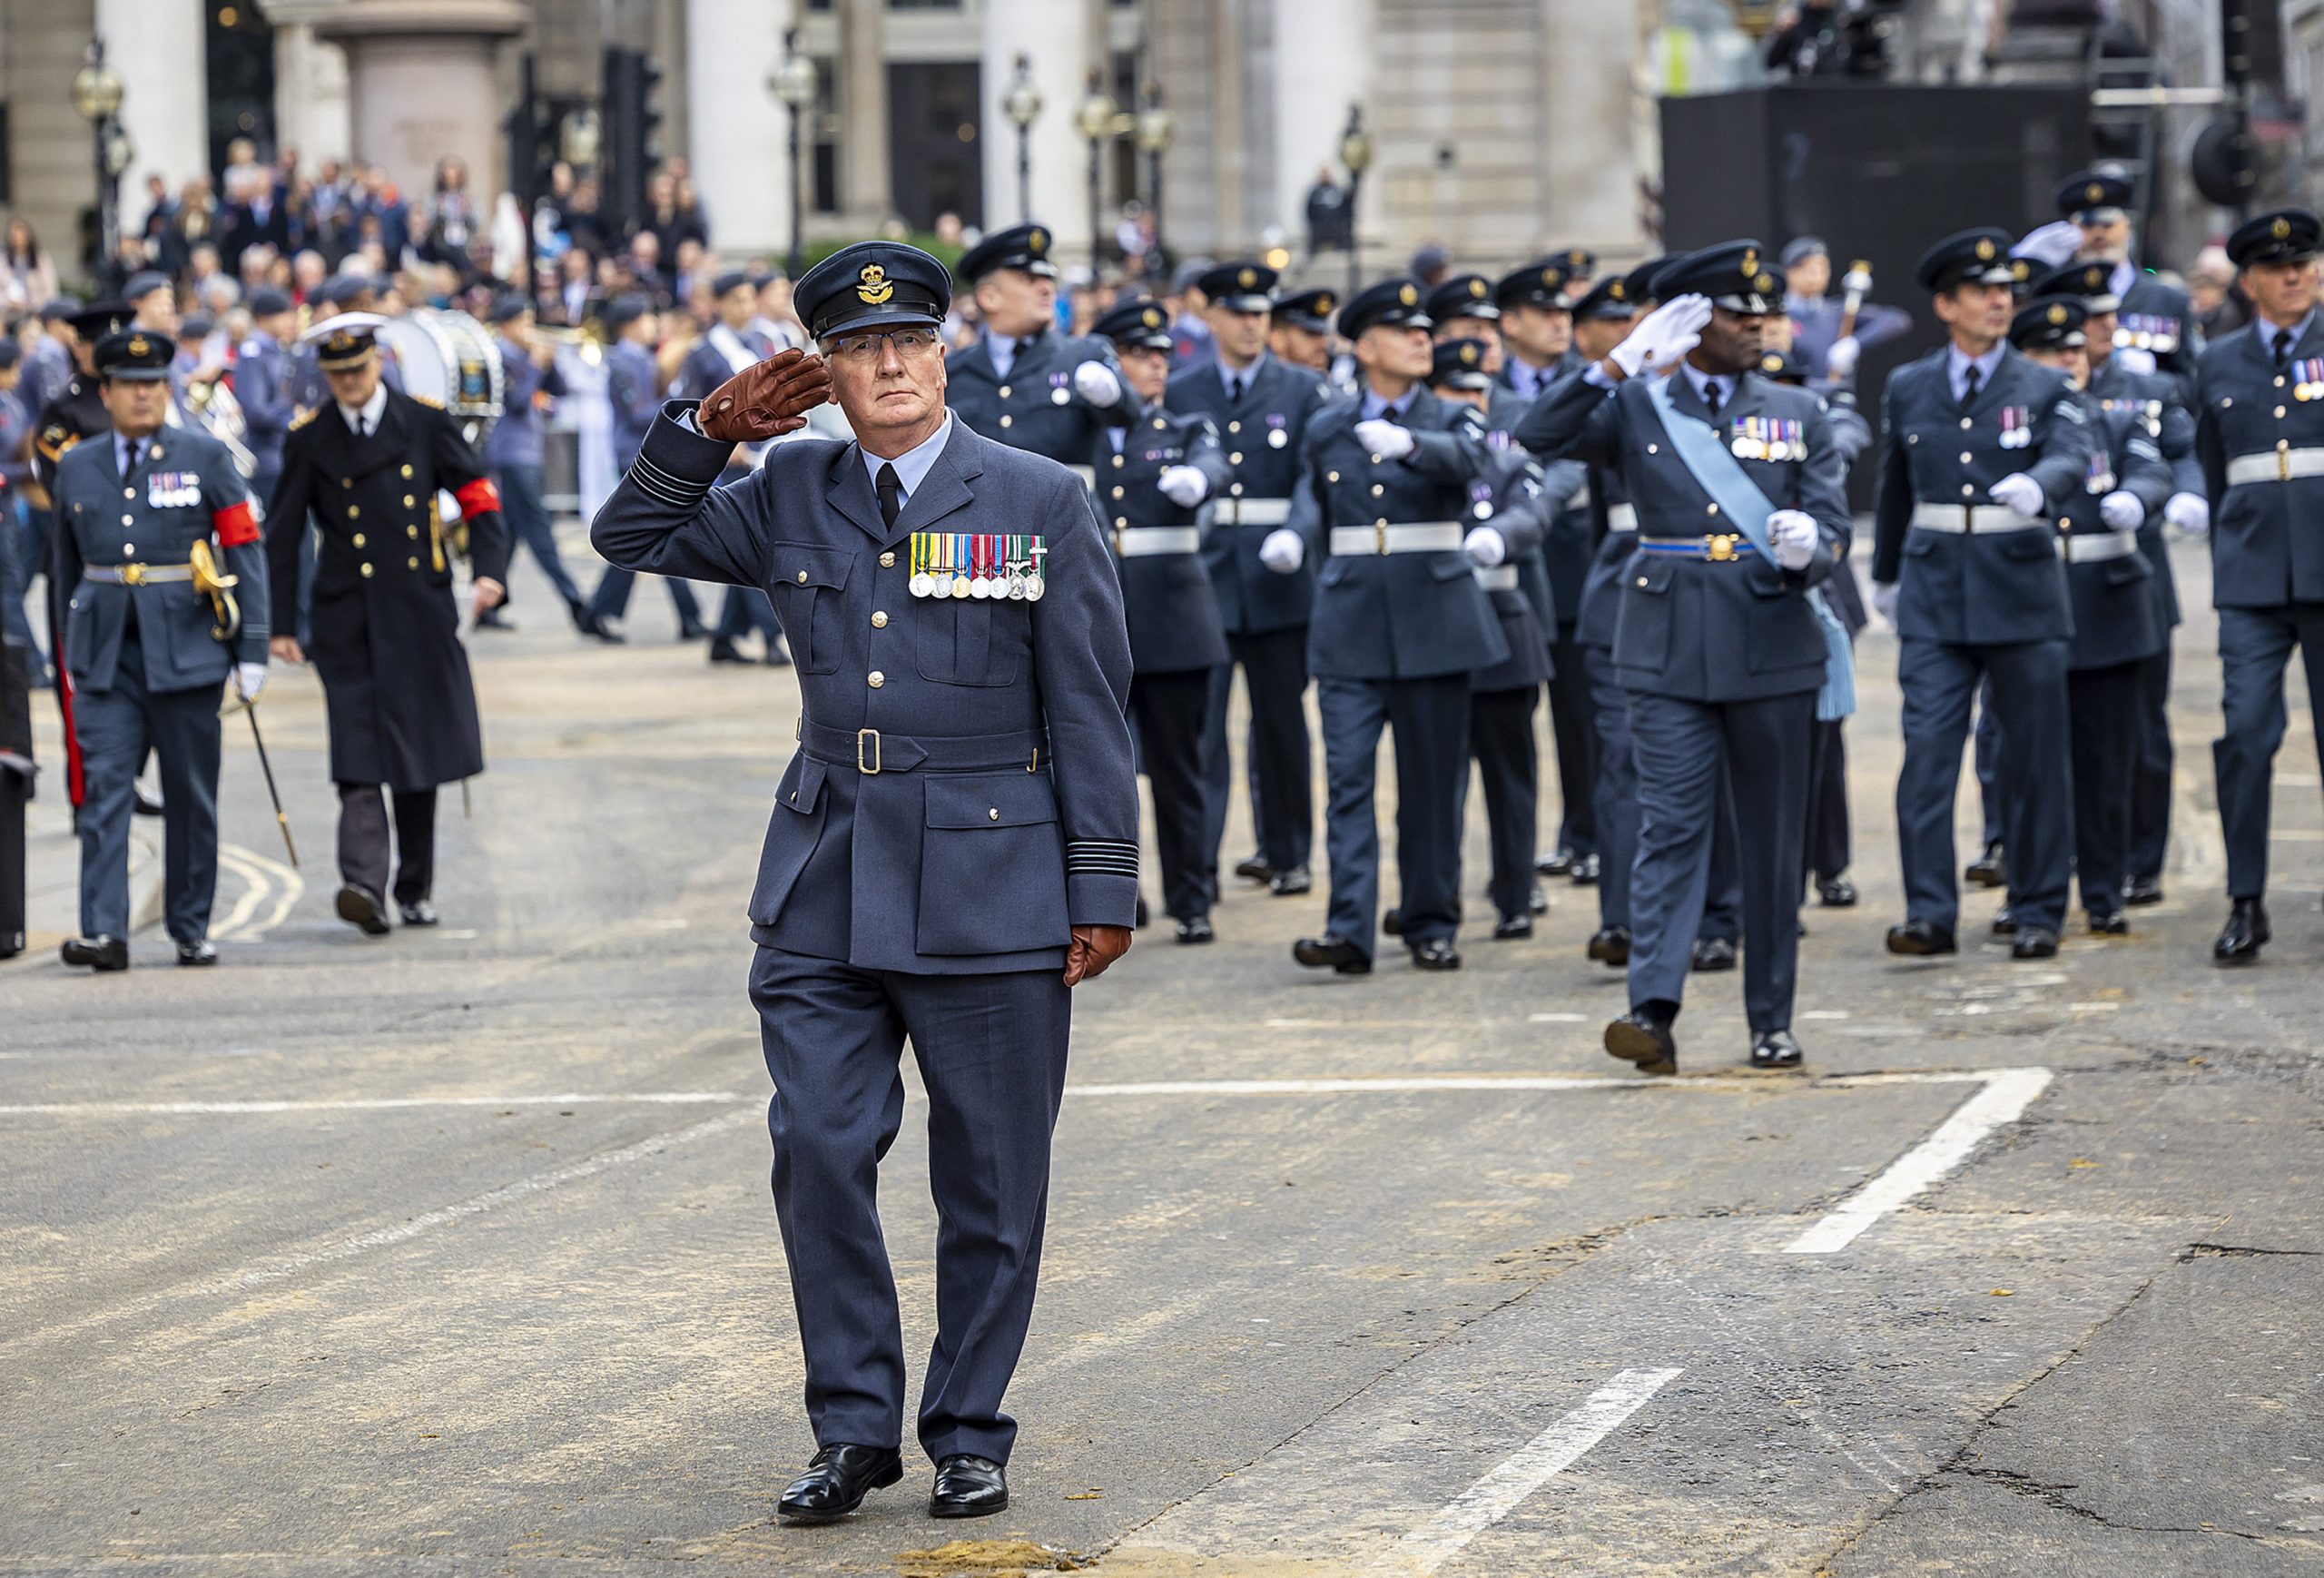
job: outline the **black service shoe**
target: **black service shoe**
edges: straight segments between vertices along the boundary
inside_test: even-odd
[[[1536,869],[1541,874],[1554,876],[1570,876],[1575,868],[1576,857],[1570,849],[1561,847],[1550,854],[1537,859]]]
[[[191,942],[180,941],[175,943],[177,963],[183,967],[209,967],[217,963],[220,955],[213,943],[205,938]]]
[[[100,935],[93,938],[70,938],[60,946],[60,957],[65,965],[88,968],[100,972],[124,971],[130,966],[126,939],[112,935]]]
[[[698,621],[681,622],[676,638],[682,643],[702,640],[710,636],[711,627]]]
[[[2120,910],[2092,912],[2089,916],[2089,929],[2093,935],[2128,935],[2129,928],[2126,915]]]
[[[592,634],[593,620],[586,601],[576,597],[567,600],[568,613],[577,633],[585,635]]]
[[[1372,959],[1352,942],[1327,932],[1320,937],[1300,939],[1294,944],[1293,954],[1295,962],[1308,968],[1329,968],[1341,974],[1358,975],[1371,973],[1373,967]]]
[[[605,644],[611,645],[625,645],[626,638],[617,620],[610,616],[589,615],[583,627],[583,633]]]
[[[1182,944],[1206,944],[1215,941],[1215,931],[1208,916],[1197,916],[1179,920],[1176,924],[1175,934],[1177,942]]]
[[[952,1455],[940,1460],[929,1506],[930,1516],[940,1519],[980,1517],[1002,1511],[1009,1504],[1004,1465],[972,1455]]]
[[[1669,1075],[1677,1072],[1675,1040],[1669,1025],[1659,1015],[1643,1009],[1637,1009],[1610,1022],[1604,1033],[1604,1046],[1611,1056],[1636,1064],[1643,1074]]]
[[[1383,913],[1381,927],[1384,933],[1393,937],[1401,935],[1401,913],[1397,908],[1390,908]]]
[[[2143,907],[2161,903],[2165,896],[2158,875],[2143,876],[2131,876],[2125,879],[2123,890],[2123,902],[2130,907]]]
[[[1498,922],[1492,934],[1496,941],[1531,938],[1533,932],[1533,922],[1531,913],[1504,917]]]
[[[140,787],[134,790],[133,811],[134,814],[151,817],[159,817],[163,814],[163,805],[159,798],[148,794]]]
[[[1551,907],[1551,901],[1545,892],[1537,885],[1529,891],[1528,899],[1529,912],[1537,915],[1548,912]]]
[[[340,918],[354,924],[368,936],[388,935],[391,929],[383,902],[379,895],[357,884],[350,883],[341,886],[336,897],[336,912]]]
[[[517,627],[500,607],[496,607],[475,617],[471,629],[487,629],[512,634]]]
[[[415,927],[432,927],[438,924],[439,919],[438,912],[430,901],[422,900],[399,906],[404,925]]]
[[[1589,939],[1586,950],[1587,957],[1617,968],[1626,967],[1630,958],[1632,939],[1629,929],[1620,926],[1607,926],[1600,929]]]
[[[1283,872],[1273,872],[1266,881],[1270,896],[1292,896],[1305,894],[1312,891],[1313,883],[1309,868],[1303,864]]]
[[[2005,905],[1994,914],[1990,924],[1990,932],[1993,936],[1998,938],[2014,936],[2017,931],[2017,923],[2011,909]]]
[[[2004,846],[2001,841],[1995,840],[1988,843],[1981,856],[1965,869],[1965,877],[1970,882],[1984,887],[1998,887],[2006,885],[2008,878]]]
[[[1788,1028],[1763,1032],[1755,1037],[1749,1059],[1752,1067],[1766,1069],[1785,1069],[1799,1067],[1804,1058],[1803,1050]]]
[[[1595,886],[1599,882],[1601,872],[1600,857],[1595,853],[1575,859],[1570,875],[1572,885],[1582,887]]]
[[[1409,950],[1413,966],[1420,970],[1433,971],[1454,971],[1461,968],[1461,958],[1452,939],[1439,938],[1429,940],[1412,946]]]
[[[1268,882],[1275,873],[1261,856],[1255,854],[1236,863],[1234,868],[1234,874],[1240,878],[1263,883]]]
[[[2262,900],[2255,897],[2233,899],[2228,921],[2213,945],[2213,961],[2222,964],[2247,964],[2257,961],[2261,947],[2271,940],[2271,931]]]
[[[1846,908],[1855,906],[1858,901],[1858,891],[1851,881],[1844,875],[1825,880],[1818,880],[1816,885],[1821,907]]]
[[[2056,932],[2039,925],[2026,925],[2017,932],[2012,943],[2011,957],[2017,961],[2045,960],[2054,958],[2059,952],[2059,940]]]
[[[1886,935],[1886,947],[1889,953],[1906,956],[1930,956],[1957,953],[1957,944],[1954,929],[1928,921],[1908,921],[1891,927]]]
[[[1714,938],[1697,938],[1690,950],[1690,970],[1699,972],[1713,972],[1736,969],[1738,960],[1738,946],[1732,939]]]
[[[786,1486],[778,1504],[778,1521],[786,1524],[823,1524],[844,1518],[858,1510],[868,1492],[898,1484],[903,1475],[899,1449],[840,1444],[818,1450],[806,1471]]]
[[[746,664],[752,660],[743,656],[730,638],[720,636],[713,636],[708,650],[708,661],[713,664]]]

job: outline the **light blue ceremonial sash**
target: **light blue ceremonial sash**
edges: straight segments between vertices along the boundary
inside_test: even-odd
[[[1667,390],[1672,375],[1649,380],[1646,390],[1674,450],[1700,487],[1769,563],[1776,564],[1766,523],[1774,507],[1719,438],[1715,427],[1678,411]],[[1817,715],[1821,722],[1845,719],[1856,710],[1852,647],[1844,625],[1830,609],[1819,588],[1810,587],[1805,597],[1817,622],[1827,646],[1826,676],[1817,695]]]

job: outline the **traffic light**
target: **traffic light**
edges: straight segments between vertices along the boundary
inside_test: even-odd
[[[521,206],[527,207],[547,189],[549,170],[557,158],[556,126],[547,103],[537,91],[536,57],[528,53],[523,57],[519,95],[506,118],[507,186]]]
[[[604,190],[605,201],[617,224],[625,230],[644,221],[646,212],[645,183],[661,159],[658,133],[662,116],[655,101],[662,71],[644,52],[615,47],[606,50],[604,92],[608,140],[606,151],[607,169]]]

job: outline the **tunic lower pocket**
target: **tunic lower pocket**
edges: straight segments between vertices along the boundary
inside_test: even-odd
[[[1047,774],[1019,769],[989,774],[928,776],[915,950],[929,956],[983,955],[1065,947],[1069,939],[1063,855],[1054,785]]]

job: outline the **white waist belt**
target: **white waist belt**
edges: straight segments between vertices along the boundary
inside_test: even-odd
[[[1113,535],[1117,552],[1122,558],[1171,554],[1192,554],[1200,550],[1200,532],[1196,527],[1118,528]]]
[[[1096,483],[1096,474],[1094,467],[1088,465],[1069,465],[1066,468],[1074,474],[1084,486],[1094,489]]]
[[[1474,577],[1481,587],[1487,590],[1512,591],[1520,589],[1519,571],[1516,566],[1505,565],[1492,567],[1476,567],[1473,570]]]
[[[1461,547],[1463,536],[1462,525],[1452,520],[1352,528],[1332,528],[1329,536],[1330,553],[1334,556],[1362,556],[1456,550]]]
[[[2324,448],[2283,449],[2230,459],[2226,467],[2226,481],[2230,486],[2278,481],[2324,475]]]
[[[1218,501],[1217,521],[1224,524],[1274,527],[1287,523],[1291,507],[1291,499],[1230,497]]]
[[[2139,551],[2139,545],[2134,532],[2110,532],[2102,534],[2078,535],[2064,537],[2061,542],[2063,556],[2069,563],[2100,562],[2128,557]]]
[[[1628,503],[1610,504],[1607,508],[1607,522],[1609,530],[1614,532],[1635,533],[1638,525],[1636,506]]]
[[[2047,527],[2047,521],[1994,504],[1970,506],[1915,502],[1910,524],[1914,527],[1956,535],[1969,533],[1980,535],[2026,530]]]

